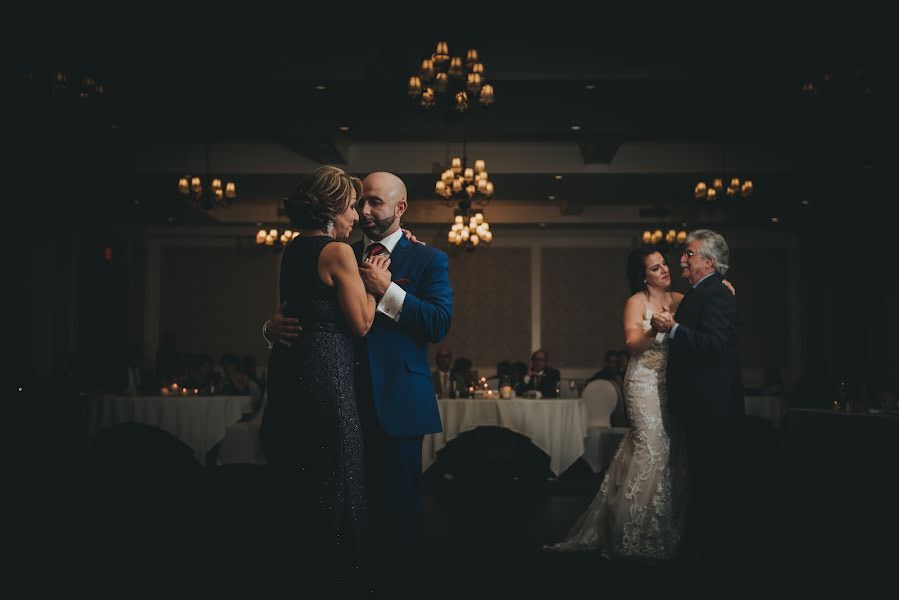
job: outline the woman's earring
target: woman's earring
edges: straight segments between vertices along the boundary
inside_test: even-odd
[[[329,235],[333,235],[334,227],[334,221],[330,220],[326,223],[326,227],[325,232]]]

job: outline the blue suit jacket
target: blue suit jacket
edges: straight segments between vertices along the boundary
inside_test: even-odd
[[[450,327],[453,295],[448,273],[448,256],[443,252],[431,247],[413,243],[402,236],[390,256],[391,279],[407,292],[399,320],[394,321],[378,311],[373,325],[366,337],[366,345],[371,373],[373,400],[382,429],[393,437],[413,437],[442,430],[428,359],[428,343],[436,343],[444,338]],[[357,260],[361,258],[363,241],[352,244]]]

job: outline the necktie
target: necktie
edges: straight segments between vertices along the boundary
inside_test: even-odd
[[[373,242],[368,249],[368,257],[376,256],[386,251],[386,247],[382,244],[377,242]]]

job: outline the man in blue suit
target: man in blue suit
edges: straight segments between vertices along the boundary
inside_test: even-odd
[[[363,179],[363,192],[357,207],[365,238],[353,245],[365,286],[377,299],[377,314],[372,328],[357,348],[356,396],[364,431],[366,478],[369,508],[380,558],[389,570],[413,565],[422,557],[421,495],[422,443],[424,434],[442,431],[428,358],[428,344],[441,341],[449,330],[452,312],[452,293],[448,273],[448,257],[443,251],[407,240],[399,222],[409,204],[403,181],[391,173],[375,172]],[[287,342],[295,336],[296,325],[277,314],[267,325],[267,339]],[[370,256],[385,253],[390,257],[390,272],[369,268]]]

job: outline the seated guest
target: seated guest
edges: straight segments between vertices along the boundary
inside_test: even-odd
[[[619,350],[610,350],[605,353],[604,368],[594,374],[586,380],[587,384],[594,380],[601,379],[616,381],[621,385],[623,378],[623,374],[620,368],[619,359]]]
[[[510,364],[510,384],[513,390],[518,390],[519,386],[523,385],[524,378],[528,371],[527,365],[521,361],[516,361]]]
[[[221,362],[224,373],[221,384],[222,394],[227,395],[244,396],[249,395],[251,399],[251,404],[245,411],[243,420],[249,419],[260,408],[262,397],[262,392],[259,385],[240,369],[240,359],[235,354],[225,353],[222,357]]]
[[[457,397],[467,396],[469,386],[473,385],[476,376],[472,370],[472,361],[464,357],[458,357],[455,361],[451,370],[451,376],[450,378],[451,392],[454,385]]]
[[[241,371],[243,372],[253,381],[262,387],[263,385],[259,378],[258,373],[256,358],[254,355],[247,355],[242,358]]]
[[[520,385],[516,391],[519,396],[526,396],[530,392],[538,390],[543,398],[552,398],[557,397],[557,388],[560,383],[560,372],[553,368],[547,366],[548,355],[543,349],[538,349],[531,355],[531,366]]]
[[[213,359],[207,355],[190,356],[187,360],[188,366],[188,373],[187,378],[183,383],[184,387],[191,389],[197,389],[202,394],[214,393],[216,388],[215,383],[217,376],[214,372]]]
[[[511,381],[511,374],[512,366],[509,361],[500,361],[497,365],[495,374],[487,378],[488,383],[491,383],[490,388],[496,390],[502,385],[504,380],[507,382]]]
[[[439,347],[436,353],[435,358],[437,369],[432,372],[432,377],[435,394],[441,398],[446,398],[450,397],[450,385],[451,375],[450,373],[452,361],[452,352],[448,349],[444,347]]]

